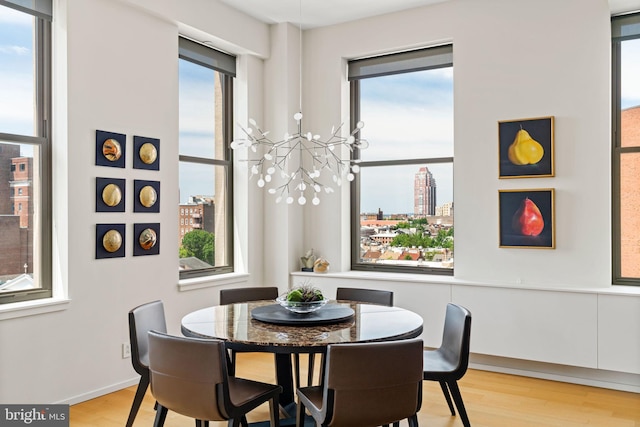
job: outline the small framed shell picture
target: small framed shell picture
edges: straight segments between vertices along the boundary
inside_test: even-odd
[[[96,212],[125,212],[125,179],[104,178],[96,177]]]
[[[160,182],[158,181],[134,180],[134,212],[141,212],[158,213],[160,206]]]
[[[160,223],[139,223],[134,225],[134,233],[133,254],[134,256],[153,255],[159,254],[160,240]]]
[[[96,227],[95,258],[98,259],[124,257],[125,255],[125,224],[97,224]]]
[[[95,165],[102,166],[125,168],[126,135],[118,133],[96,130],[96,142]]]
[[[139,136],[134,136],[134,150],[133,167],[136,169],[159,170],[160,158],[160,140],[158,139]]]

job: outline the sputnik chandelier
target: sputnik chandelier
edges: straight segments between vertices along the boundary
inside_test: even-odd
[[[231,143],[231,149],[248,148],[251,153],[257,153],[255,157],[247,159],[251,172],[250,179],[257,177],[257,185],[261,188],[267,187],[269,194],[276,195],[276,204],[285,199],[287,204],[292,204],[296,195],[299,205],[306,205],[307,197],[313,194],[311,203],[317,206],[320,202],[319,195],[323,191],[328,194],[334,192],[333,186],[323,183],[320,178],[326,170],[331,177],[333,184],[341,187],[343,180],[352,181],[355,173],[359,172],[359,160],[341,159],[342,147],[348,147],[350,154],[355,148],[362,149],[368,148],[368,142],[358,136],[365,123],[359,122],[348,137],[342,137],[342,125],[332,128],[329,138],[323,140],[320,135],[302,132],[302,113],[298,112],[293,116],[297,123],[297,132],[292,134],[286,133],[281,141],[273,141],[268,138],[269,131],[263,131],[253,119],[249,119],[249,126],[245,127],[241,126],[246,138],[235,140]],[[281,182],[273,178],[279,175]]]
[[[296,195],[298,204],[303,205],[307,204],[307,197],[313,194],[311,203],[317,206],[320,202],[319,195],[323,191],[328,194],[334,192],[332,185],[341,186],[344,179],[351,182],[360,169],[358,160],[351,160],[351,154],[356,148],[360,150],[367,148],[369,142],[359,137],[360,130],[365,126],[361,120],[347,138],[343,136],[343,124],[332,128],[328,138],[323,140],[320,135],[302,131],[302,0],[299,0],[299,110],[293,117],[297,123],[297,130],[294,134],[285,133],[282,139],[274,141],[268,138],[269,131],[263,131],[253,119],[249,119],[249,126],[240,126],[246,137],[234,140],[231,144],[232,149],[248,148],[249,157],[247,161],[251,171],[250,179],[257,177],[257,187],[267,188],[269,193],[276,196],[276,204],[284,199],[287,204],[292,204]],[[320,179],[326,170],[334,183],[328,186],[326,178]],[[349,148],[349,159],[342,159],[343,147]]]

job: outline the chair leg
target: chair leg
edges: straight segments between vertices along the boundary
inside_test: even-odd
[[[163,427],[167,415],[168,409],[158,404],[157,406],[156,415],[154,422],[154,427]]]
[[[448,383],[450,391],[459,413],[462,422],[464,427],[470,427],[470,423],[468,417],[462,398],[459,388],[456,381],[452,381]]]
[[[450,392],[446,382],[444,381],[440,381],[439,383],[440,385],[448,405],[451,412],[451,415],[454,416],[456,415],[453,403],[450,396]]]
[[[305,423],[305,408],[301,401],[299,399],[297,407],[296,422],[296,426],[299,427],[304,427]]]
[[[140,379],[132,405],[126,425],[126,427],[131,427],[138,412],[149,384],[150,378],[147,376],[142,375]]]
[[[270,421],[271,427],[279,427],[279,399],[277,395],[274,398],[269,400],[270,416]]]
[[[408,418],[409,427],[419,427],[417,414],[415,414]]]

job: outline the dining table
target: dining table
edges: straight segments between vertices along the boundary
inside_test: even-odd
[[[328,346],[333,344],[374,342],[407,339],[419,337],[423,330],[423,320],[421,316],[407,309],[346,300],[332,300],[317,311],[303,314],[291,312],[273,300],[264,300],[206,307],[186,314],[181,320],[181,329],[184,336],[192,337],[223,340],[229,350],[275,353],[276,382],[284,388],[279,400],[284,412],[295,418],[295,392],[292,369],[291,355],[300,354],[325,354]]]

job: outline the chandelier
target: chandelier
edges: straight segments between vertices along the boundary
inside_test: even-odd
[[[320,202],[319,196],[323,191],[328,194],[334,192],[333,185],[341,186],[344,180],[352,181],[360,169],[359,160],[341,159],[342,147],[347,147],[351,153],[355,148],[362,149],[368,148],[368,142],[357,137],[365,123],[359,122],[348,137],[342,137],[342,125],[332,128],[329,137],[324,140],[320,135],[302,132],[302,113],[298,112],[293,116],[297,123],[297,131],[292,134],[286,133],[281,140],[273,141],[268,138],[269,131],[263,131],[253,119],[249,119],[249,126],[245,127],[241,126],[246,138],[235,140],[231,143],[231,149],[248,148],[250,152],[248,160],[251,172],[250,179],[257,177],[257,187],[267,188],[269,194],[276,195],[276,204],[283,200],[292,205],[296,195],[298,204],[305,205],[312,193],[311,203],[317,206]],[[331,176],[332,184],[327,184],[319,179],[324,174]],[[256,156],[250,157],[254,152]]]
[[[329,135],[324,138],[317,134],[303,131],[302,122],[302,0],[300,1],[299,46],[299,110],[293,117],[297,124],[297,130],[293,133],[286,132],[280,140],[272,140],[268,137],[269,131],[263,131],[254,119],[250,119],[247,126],[240,126],[244,134],[241,139],[235,139],[231,144],[231,148],[235,150],[246,148],[250,156],[247,160],[251,173],[249,179],[256,177],[258,187],[267,189],[269,194],[277,196],[274,202],[278,203],[284,200],[291,205],[296,197],[298,204],[305,205],[310,196],[312,205],[317,205],[321,202],[319,196],[323,191],[327,194],[334,192],[333,185],[340,187],[344,180],[353,181],[354,175],[360,171],[359,160],[351,160],[354,149],[362,150],[369,146],[368,142],[360,137],[360,130],[365,126],[362,121],[358,122],[348,137],[343,136],[343,125],[333,126]],[[345,147],[349,149],[349,159],[343,159],[342,155]],[[324,175],[330,175],[331,183],[327,185],[328,178],[319,179]]]

